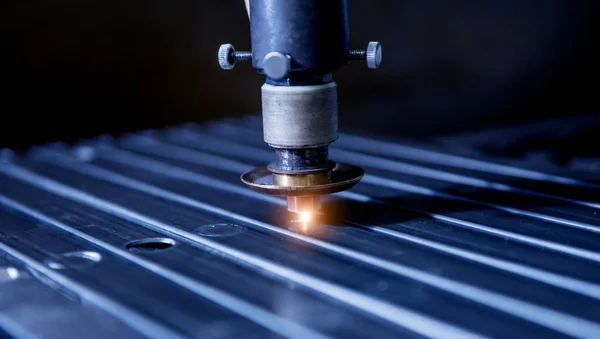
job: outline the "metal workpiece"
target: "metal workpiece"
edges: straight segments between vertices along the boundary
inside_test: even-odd
[[[327,84],[308,86],[276,86],[265,84],[261,87],[262,99],[262,108],[264,141],[275,148],[307,148],[326,145],[338,139],[338,119],[337,86],[334,81]]]
[[[471,152],[467,158],[462,148],[387,139],[361,130],[361,136],[344,133],[328,150],[333,159],[363,166],[369,174],[350,190],[329,196],[327,190],[309,192],[304,188],[285,190],[273,182],[272,172],[263,167],[247,176],[258,190],[280,190],[281,198],[254,192],[239,182],[240,171],[273,161],[273,152],[262,140],[260,116],[197,125],[187,125],[110,140],[86,140],[87,148],[43,146],[25,155],[18,153],[0,163],[0,306],[0,337],[73,339],[86,338],[411,338],[597,338],[600,328],[600,185],[535,159],[519,159],[520,167],[509,158]],[[358,169],[338,164],[331,177],[334,182]],[[320,214],[305,213],[320,206]]]

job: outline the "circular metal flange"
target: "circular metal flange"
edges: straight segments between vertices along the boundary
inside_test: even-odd
[[[364,175],[364,170],[359,167],[347,164],[337,163],[331,174],[331,182],[326,184],[314,185],[305,187],[293,186],[288,187],[284,186],[279,186],[274,183],[272,172],[266,167],[259,167],[242,174],[241,178],[242,182],[258,192],[278,196],[294,196],[317,195],[321,195],[334,193],[346,190],[352,188]]]

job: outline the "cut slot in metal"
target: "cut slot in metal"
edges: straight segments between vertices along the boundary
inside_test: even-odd
[[[163,250],[167,249],[171,247],[176,244],[175,240],[168,238],[146,238],[138,240],[130,242],[126,245],[127,249],[133,252],[151,252]]]

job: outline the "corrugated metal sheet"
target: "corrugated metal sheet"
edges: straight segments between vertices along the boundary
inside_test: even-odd
[[[240,172],[270,162],[273,155],[262,140],[258,120],[254,118],[203,125],[188,125],[161,131],[148,131],[114,140],[106,136],[74,147],[58,144],[36,148],[26,156],[13,156],[5,150],[0,169],[0,324],[6,336],[48,338],[221,337],[246,338],[282,337],[301,338],[338,337],[526,338],[600,338],[600,185],[562,175],[448,154],[444,152],[353,135],[342,135],[330,150],[332,159],[361,166],[368,174],[353,190],[327,197],[319,224],[304,228],[286,214],[283,200],[249,191],[239,180]]]

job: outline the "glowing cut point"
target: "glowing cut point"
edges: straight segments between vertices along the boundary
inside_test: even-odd
[[[302,232],[305,233],[306,233],[312,220],[312,216],[313,216],[312,212],[302,212],[300,213],[299,214],[299,220],[302,224]]]
[[[7,273],[10,278],[11,279],[13,280],[18,278],[20,274],[19,275],[19,271],[15,268],[10,267],[7,269]]]
[[[312,219],[312,213],[310,212],[304,212],[300,213],[300,221],[305,224],[309,224]]]

